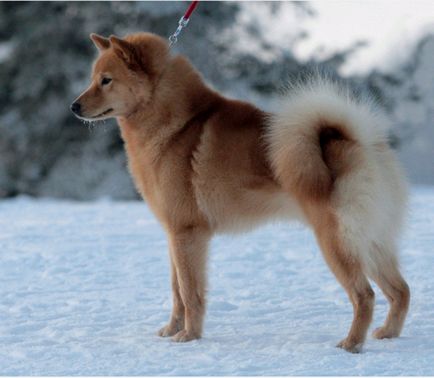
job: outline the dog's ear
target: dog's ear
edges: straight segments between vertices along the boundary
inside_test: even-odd
[[[106,38],[94,33],[91,33],[90,36],[91,39],[94,43],[98,50],[102,51],[108,49],[110,46],[110,42],[108,38]]]
[[[126,40],[119,38],[113,35],[109,36],[109,41],[112,47],[115,52],[127,65],[130,69],[134,70],[138,70],[142,68],[136,52],[134,46]]]

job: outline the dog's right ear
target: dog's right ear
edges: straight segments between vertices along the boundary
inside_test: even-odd
[[[91,33],[90,36],[91,39],[94,43],[98,50],[102,51],[108,49],[110,46],[110,42],[108,38],[106,38],[94,33]]]

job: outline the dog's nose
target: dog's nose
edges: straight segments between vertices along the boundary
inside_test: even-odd
[[[74,114],[79,115],[81,114],[81,106],[79,102],[74,102],[70,107],[71,110]]]

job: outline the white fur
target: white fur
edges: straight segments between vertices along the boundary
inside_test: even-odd
[[[349,250],[356,254],[364,264],[367,274],[372,275],[378,267],[390,263],[396,263],[395,252],[396,239],[401,227],[407,200],[407,189],[406,180],[394,155],[387,143],[387,132],[389,125],[385,117],[374,109],[373,101],[368,98],[356,99],[349,91],[323,79],[316,79],[305,85],[294,87],[285,98],[280,112],[271,117],[267,136],[268,140],[272,164],[285,158],[289,145],[298,143],[296,138],[303,138],[307,135],[316,137],[318,121],[323,120],[344,126],[361,147],[361,163],[348,174],[336,180],[332,196],[332,204],[338,219],[341,235]],[[293,161],[287,164],[309,164],[309,162]],[[279,167],[274,167],[279,175]]]

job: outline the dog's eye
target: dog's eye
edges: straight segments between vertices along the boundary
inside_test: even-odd
[[[110,78],[106,78],[106,77],[101,80],[101,85],[103,86],[108,84],[113,80]]]

